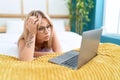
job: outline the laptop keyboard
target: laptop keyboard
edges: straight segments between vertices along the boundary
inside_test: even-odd
[[[62,63],[64,65],[75,67],[77,66],[77,61],[78,63],[77,59],[78,61],[78,55],[75,56],[69,59]]]
[[[61,56],[59,56],[60,58],[65,60],[65,59],[69,59],[71,57],[75,56],[76,54],[73,54],[73,53],[79,53],[75,51],[70,51],[66,53]],[[77,54],[78,55],[78,54]]]

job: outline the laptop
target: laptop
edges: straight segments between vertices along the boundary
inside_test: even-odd
[[[96,29],[83,32],[82,36],[82,40],[80,50],[79,52],[75,50],[73,50],[66,52],[63,54],[53,58],[47,61],[49,61],[49,62],[64,66],[74,69],[78,69],[79,68],[88,62],[97,55],[98,46],[99,46],[100,39],[102,32],[102,28],[98,29]]]

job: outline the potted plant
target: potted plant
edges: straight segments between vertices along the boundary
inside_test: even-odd
[[[83,30],[83,28],[87,23],[88,22],[90,21],[89,15],[91,10],[94,8],[94,4],[93,0],[68,0],[67,4],[68,2],[69,16],[71,28],[73,26],[75,26],[75,32],[79,33],[77,34],[82,34]],[[75,23],[75,25],[72,24]]]

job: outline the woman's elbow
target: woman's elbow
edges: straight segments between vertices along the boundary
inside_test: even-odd
[[[58,50],[54,50],[55,53],[60,54],[62,53],[62,50],[60,49],[56,49]]]
[[[19,55],[19,60],[22,61],[32,61],[34,59],[33,55]]]

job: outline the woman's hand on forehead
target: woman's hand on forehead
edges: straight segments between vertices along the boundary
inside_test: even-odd
[[[30,16],[28,20],[29,20],[30,23],[34,23],[35,24],[39,19],[35,16]]]
[[[40,25],[42,20],[42,16],[40,14],[37,18],[37,16],[30,16],[30,17],[34,22],[38,22],[39,26]]]
[[[25,27],[26,25],[27,30],[28,29],[30,33],[35,34],[37,33],[37,27],[39,23],[39,19],[35,16],[30,16],[26,22]]]

